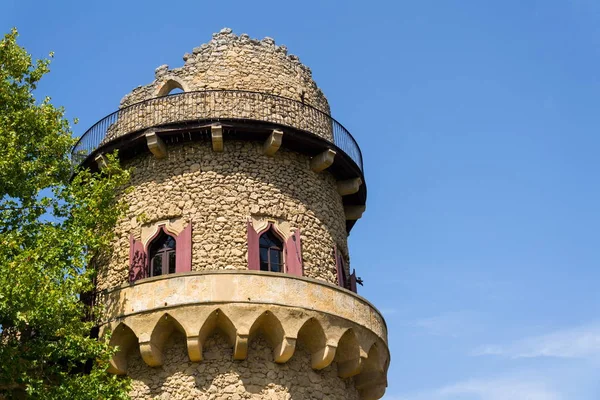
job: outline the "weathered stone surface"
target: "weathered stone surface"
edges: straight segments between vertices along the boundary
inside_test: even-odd
[[[259,336],[250,341],[247,360],[233,361],[231,346],[223,335],[215,334],[207,340],[206,359],[200,363],[193,363],[188,360],[185,345],[185,337],[176,331],[171,337],[166,347],[164,364],[160,367],[152,368],[147,366],[138,353],[132,353],[129,357],[129,374],[133,379],[133,386],[130,395],[134,400],[166,399],[181,400],[204,399],[238,399],[307,400],[318,399],[357,400],[361,398],[354,384],[354,378],[342,379],[338,377],[336,362],[318,372],[311,369],[310,354],[301,346],[286,364],[277,364],[273,362],[273,353],[267,340]]]
[[[278,399],[376,400],[384,395],[389,358],[386,326],[379,312],[364,299],[338,286],[335,254],[343,255],[347,277],[350,271],[347,245],[346,218],[359,218],[356,210],[343,207],[342,196],[354,193],[361,184],[358,180],[337,183],[327,168],[334,164],[335,152],[331,150],[311,158],[280,146],[302,130],[333,142],[333,128],[328,101],[312,79],[311,71],[272,38],[256,40],[244,34],[237,36],[225,27],[211,41],[184,55],[184,66],[172,69],[165,65],[156,69],[154,82],[137,88],[123,98],[119,114],[108,128],[101,145],[125,134],[157,129],[178,129],[183,126],[223,124],[223,129],[194,127],[202,141],[179,142],[171,131],[147,137],[150,152],[127,159],[124,166],[133,168],[131,183],[118,195],[128,206],[126,214],[117,224],[112,250],[98,267],[97,287],[106,318],[100,334],[112,328],[111,344],[119,349],[111,361],[110,372],[132,376],[131,399],[211,400]],[[182,251],[187,267],[176,274],[143,279],[128,284],[130,243],[143,254],[155,234],[163,229],[191,244],[191,273],[189,247]],[[248,271],[248,228],[256,244],[258,233],[271,225],[286,243],[301,243],[290,274]],[[226,122],[234,120],[282,125],[264,142],[238,141]],[[185,93],[166,97],[176,87]],[[136,267],[144,272],[143,260]]]
[[[190,221],[192,225],[192,269],[196,271],[227,269],[247,270],[247,220],[252,217],[269,218],[283,222],[301,230],[302,258],[305,276],[333,283],[337,282],[335,261],[333,251],[334,245],[348,254],[344,212],[341,197],[338,193],[335,179],[328,172],[314,173],[309,167],[309,157],[281,149],[271,157],[263,155],[262,143],[228,141],[224,151],[220,153],[213,152],[210,143],[191,143],[170,147],[165,159],[157,159],[149,155],[138,156],[127,164],[133,171],[131,183],[132,189],[122,196],[129,206],[127,214],[119,223],[116,230],[117,236],[108,264],[100,266],[98,277],[98,289],[108,289],[128,282],[130,233],[139,240],[145,228],[153,226],[157,221],[172,220]]]
[[[187,91],[214,89],[244,90],[265,92],[300,101],[313,106],[329,114],[329,105],[324,95],[313,80],[311,70],[301,63],[296,56],[288,55],[286,46],[276,46],[273,39],[265,37],[262,41],[251,39],[246,35],[237,36],[229,30],[214,34],[211,41],[194,50],[192,54],[188,56],[184,66],[170,70],[165,64],[156,70],[156,80],[149,85],[138,87],[121,100],[122,107],[157,96],[161,88],[171,80],[179,83]]]

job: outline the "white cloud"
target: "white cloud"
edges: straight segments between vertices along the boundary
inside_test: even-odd
[[[476,379],[464,381],[449,385],[439,388],[414,394],[385,396],[383,400],[563,400],[562,396],[542,382],[538,381],[515,378],[511,379],[500,379],[480,380]]]
[[[580,327],[562,330],[543,335],[530,337],[516,341],[507,345],[487,345],[475,350],[472,355],[484,356],[482,355],[494,355],[507,357],[516,359],[521,358],[549,357],[568,358],[577,358],[600,359],[600,324],[592,324]]]

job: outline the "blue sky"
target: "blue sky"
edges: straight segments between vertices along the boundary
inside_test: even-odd
[[[600,396],[600,266],[598,230],[600,223],[599,147],[600,107],[600,3],[590,0],[544,1],[339,1],[115,2],[43,2],[4,0],[0,20],[3,33],[17,25],[21,34],[20,43],[37,57],[55,51],[52,71],[38,90],[81,121],[74,131],[80,134],[97,120],[116,109],[122,96],[137,86],[151,82],[158,65],[181,66],[181,57],[225,26],[257,38],[271,36],[311,68],[317,82],[329,98],[333,115],[353,133],[362,148],[369,194],[367,211],[350,235],[351,263],[366,283],[359,291],[382,311],[387,319],[392,357],[386,400],[597,400]]]

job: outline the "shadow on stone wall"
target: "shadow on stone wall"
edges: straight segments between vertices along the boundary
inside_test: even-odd
[[[304,400],[313,399],[360,399],[352,378],[342,379],[337,376],[337,366],[335,362],[323,370],[315,371],[311,369],[311,356],[300,340],[292,358],[286,364],[277,364],[273,362],[273,352],[267,340],[259,334],[250,341],[247,360],[234,361],[232,348],[223,332],[217,331],[206,342],[203,361],[199,363],[190,362],[187,355],[184,336],[178,332],[173,332],[164,349],[164,365],[156,368],[148,367],[143,361],[138,350],[130,355],[128,373],[134,380],[131,399],[213,399],[217,400],[268,399]]]

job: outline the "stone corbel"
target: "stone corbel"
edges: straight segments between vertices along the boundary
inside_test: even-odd
[[[361,178],[357,176],[357,178],[350,179],[337,182],[337,187],[338,193],[342,196],[350,195],[358,192],[363,182]]]
[[[273,130],[271,134],[264,143],[263,148],[264,154],[268,156],[272,156],[278,151],[280,147],[282,142],[283,132],[279,130]]]
[[[116,355],[113,356],[109,362],[109,366],[107,370],[109,373],[117,375],[125,375],[127,370],[127,363],[118,357],[117,353]]]
[[[311,355],[311,365],[314,370],[320,370],[325,368],[329,366],[334,360],[337,348],[336,346],[328,344],[324,347]]]
[[[387,380],[385,384],[379,384],[371,385],[366,388],[359,390],[361,400],[376,400],[381,399],[384,395],[387,385]]]
[[[243,333],[237,332],[234,347],[234,352],[233,356],[234,360],[242,360],[246,359],[248,351],[249,333]]]
[[[188,356],[191,362],[198,362],[202,361],[202,350],[199,339],[199,336],[187,336],[187,344]]]
[[[327,149],[327,150],[313,157],[310,162],[310,168],[315,172],[321,172],[329,167],[333,164],[336,153],[333,149]]]
[[[155,131],[150,131],[145,134],[147,145],[149,149],[156,158],[161,159],[167,157],[167,149],[166,145],[163,140],[159,137]]]
[[[368,388],[372,386],[387,385],[387,380],[384,372],[377,371],[373,371],[367,373],[363,372],[359,374],[359,375],[355,377],[355,385],[357,389],[362,390]]]
[[[215,125],[211,126],[211,131],[212,143],[213,151],[220,152],[224,151],[223,136],[223,129],[221,125]]]
[[[362,205],[363,206],[346,205],[345,207],[344,205],[344,211],[346,220],[357,220],[361,218],[363,213],[366,209],[366,206]]]
[[[363,357],[358,357],[353,359],[352,359],[338,363],[338,376],[342,378],[348,378],[359,374],[361,371],[363,363]]]
[[[277,363],[284,363],[288,361],[292,356],[295,350],[296,342],[296,338],[288,337],[283,337],[283,340],[278,344],[274,350],[274,361]]]
[[[99,154],[95,156],[95,161],[97,164],[100,170],[104,170],[107,166],[107,161],[103,154]]]
[[[152,367],[161,366],[163,363],[163,355],[161,350],[151,341],[139,342],[140,351],[142,358],[147,365]]]

